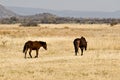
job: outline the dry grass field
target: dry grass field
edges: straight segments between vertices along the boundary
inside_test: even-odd
[[[116,25],[112,27],[109,25],[104,25],[106,24],[100,25],[90,25],[70,24],[40,24],[39,27],[19,27],[17,23],[13,25],[0,25],[0,80],[120,80],[120,25]],[[42,48],[39,51],[39,57],[30,59],[28,53],[27,55],[28,59],[24,59],[24,55],[22,52],[24,44],[24,43],[29,40],[37,40],[46,41],[48,46],[48,50],[47,51]],[[82,37],[81,36],[85,37],[88,43],[88,47],[87,51],[84,51],[84,55],[80,57],[80,51],[77,57],[74,54],[73,40],[78,37]],[[36,51],[32,51],[32,56],[34,57],[36,53],[34,52]]]

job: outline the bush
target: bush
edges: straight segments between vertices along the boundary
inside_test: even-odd
[[[117,22],[111,22],[110,25],[112,26],[117,25]]]
[[[0,23],[3,24],[13,24],[18,23],[19,19],[18,21],[18,18],[14,17],[9,17],[11,18],[5,18],[1,19]]]
[[[33,21],[28,21],[30,22],[25,22],[21,23],[20,27],[21,26],[38,26],[38,23]]]

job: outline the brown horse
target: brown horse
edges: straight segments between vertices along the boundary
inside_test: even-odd
[[[81,57],[83,54],[83,49],[85,48],[86,51],[87,49],[87,42],[85,38],[84,37],[78,38],[77,38],[73,41],[75,52],[76,57],[77,55],[79,47],[81,50]]]
[[[36,50],[36,54],[35,58],[39,57],[38,56],[38,52],[40,48],[41,47],[42,47],[46,50],[47,50],[47,46],[46,42],[40,41],[27,41],[24,46],[23,51],[24,54],[25,52],[25,57],[26,59],[26,55],[29,48],[30,49],[29,54],[32,59],[31,51],[32,53],[32,50]]]

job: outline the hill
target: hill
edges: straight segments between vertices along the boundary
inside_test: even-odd
[[[59,16],[66,17],[72,17],[81,18],[79,17],[84,18],[120,18],[120,11],[110,12],[95,11],[78,11],[66,10],[62,11],[52,10],[46,9],[36,8],[32,8],[18,7],[8,7],[9,9],[19,14],[24,15],[32,15],[40,13],[51,13]]]
[[[32,22],[39,23],[52,23],[56,24],[61,23],[74,23],[91,24],[99,24],[97,23],[101,24],[106,23],[108,24],[112,22],[119,23],[120,23],[120,11],[112,12],[113,13],[107,12],[88,12],[72,11],[57,11],[44,9],[34,8],[25,8],[15,7],[11,7],[7,8],[1,5],[0,6],[0,19],[1,17],[0,23],[5,24],[22,23]],[[112,19],[115,18],[117,19]],[[25,14],[22,14],[23,13]]]
[[[13,16],[17,16],[17,14],[8,9],[2,5],[0,5],[0,18],[8,18]]]

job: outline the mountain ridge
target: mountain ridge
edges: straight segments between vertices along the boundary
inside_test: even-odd
[[[57,15],[63,17],[69,17],[84,18],[120,18],[120,9],[119,11],[109,12],[95,11],[80,11],[66,10],[61,11],[57,10],[42,9],[40,8],[32,8],[18,7],[8,7],[8,9],[9,9],[17,13],[17,14],[24,15],[33,15],[41,13],[49,13]]]
[[[8,9],[2,5],[0,3],[0,18],[8,18],[13,16],[17,16],[17,14]]]

